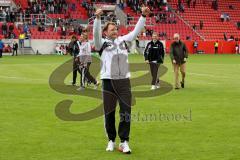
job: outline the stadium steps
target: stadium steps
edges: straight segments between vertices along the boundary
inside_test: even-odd
[[[174,33],[180,33],[183,40],[184,38],[184,41],[188,37],[193,40],[201,40],[201,37],[190,28],[177,16],[175,16],[176,22],[178,23],[174,24],[156,23],[153,17],[151,23],[153,24],[149,25],[147,24],[146,30],[147,29],[149,29],[154,31],[158,33],[161,33],[165,32],[168,38],[160,37],[160,39],[172,39]],[[131,9],[130,7],[126,7],[123,11],[127,14],[128,13],[132,18],[133,16],[135,20],[134,21],[130,21],[130,24],[136,24],[138,19],[140,15],[140,13],[138,14]],[[131,26],[127,27],[128,31],[131,31],[134,27],[135,26]],[[150,39],[150,37],[146,37],[142,36],[139,38],[144,39]],[[158,13],[155,11],[154,11],[154,12]],[[173,12],[172,14],[174,14]]]
[[[230,22],[232,22],[235,27],[236,25],[237,24],[235,23],[240,22],[240,16],[239,12],[240,8],[240,1],[238,0],[227,0],[229,1],[223,0],[219,0],[218,4],[219,3],[218,11],[221,13],[228,13],[230,17]],[[234,8],[235,9],[230,9],[229,7],[231,4]]]
[[[33,51],[32,47],[26,47],[22,48],[19,48],[20,55],[21,54],[35,54],[34,49]]]
[[[180,16],[192,26],[195,24],[197,25],[197,32],[198,32],[202,35],[203,35],[206,40],[224,40],[224,33],[226,33],[228,37],[232,35],[236,38],[240,38],[240,31],[231,23],[233,22],[221,22],[220,15],[221,15],[219,11],[216,11],[212,9],[209,3],[203,3],[203,1],[197,1],[196,7],[194,9],[191,5],[191,8],[188,8],[186,3],[184,3],[185,8],[185,12],[183,13],[179,13]],[[171,0],[173,1],[169,2],[174,9],[177,9],[177,6],[178,0]],[[202,30],[199,29],[199,24],[200,20],[204,20],[203,21],[204,26]]]

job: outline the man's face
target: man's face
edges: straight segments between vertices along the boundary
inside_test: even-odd
[[[87,35],[82,34],[81,37],[81,41],[87,41],[88,40]]]
[[[179,42],[180,39],[179,36],[175,36],[174,39],[174,41]]]
[[[152,37],[152,38],[153,41],[157,41],[158,39],[158,35],[157,34],[153,34]]]
[[[118,36],[118,31],[116,25],[114,25],[110,24],[108,27],[108,28],[105,32],[106,36],[111,39],[116,39]]]
[[[76,38],[72,38],[72,42],[76,41]]]
[[[82,42],[83,40],[82,34],[79,38],[79,41]]]

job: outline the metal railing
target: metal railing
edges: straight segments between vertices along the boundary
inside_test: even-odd
[[[105,23],[109,22],[108,18],[110,17],[107,16],[103,16],[101,17],[101,21],[102,27]],[[95,16],[94,16],[88,19],[88,26],[92,26],[94,22],[94,19],[97,17]],[[116,23],[116,19],[115,20],[114,18],[112,22]]]
[[[127,16],[120,7],[119,9],[119,6],[116,6],[115,12],[116,18],[120,20],[120,24],[125,26],[126,25],[128,24],[126,23],[127,21]]]
[[[135,26],[139,18],[140,17],[127,17],[129,18],[124,21],[126,22],[121,23],[121,22],[120,20],[120,25],[129,26]],[[102,26],[107,22],[109,22],[108,17],[106,16],[102,16],[101,18],[101,22]],[[147,18],[146,25],[147,26],[152,26],[154,23],[153,24],[154,18]],[[88,26],[92,26],[95,18],[95,16],[94,16],[88,19]],[[116,23],[117,18],[116,20],[115,18],[112,22]]]
[[[53,25],[53,23],[52,19],[48,16],[46,15],[48,14],[32,14],[28,15],[24,14],[17,14],[15,17],[14,22],[20,23],[24,23],[26,22],[32,24],[35,22],[37,24],[41,22],[45,23],[43,24],[46,25]],[[7,21],[7,17],[5,16],[0,16],[0,21],[2,22]]]

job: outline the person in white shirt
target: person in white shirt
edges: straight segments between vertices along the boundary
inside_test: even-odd
[[[146,21],[146,17],[150,12],[149,8],[145,7],[142,7],[142,15],[138,21],[133,31],[123,36],[118,36],[118,32],[116,24],[112,22],[107,23],[104,27],[103,31],[106,37],[107,38],[102,39],[101,20],[101,16],[103,12],[100,8],[96,12],[96,18],[93,26],[94,44],[97,51],[98,49],[101,57],[101,68],[100,77],[102,81],[103,89],[103,99],[105,119],[105,127],[108,137],[109,142],[107,146],[106,151],[113,151],[115,147],[116,130],[115,123],[115,112],[117,101],[119,101],[120,111],[120,121],[118,130],[118,134],[122,142],[119,145],[119,151],[122,151],[124,153],[131,153],[131,150],[128,144],[129,138],[130,129],[131,105],[131,94],[130,75],[128,65],[128,47],[126,42],[131,42],[136,39],[138,35],[144,27]]]
[[[57,22],[55,20],[54,24],[54,28],[53,31],[56,32],[57,32]]]
[[[239,46],[237,42],[235,46],[235,50],[236,52],[234,53],[238,54],[239,50]]]
[[[116,21],[117,26],[120,26],[120,20],[118,18]]]
[[[238,47],[239,55],[240,53],[240,41]]]
[[[85,32],[81,34],[81,43],[82,44],[78,43],[79,49],[79,54],[78,56],[80,64],[81,74],[81,85],[79,89],[80,90],[84,89],[85,85],[85,78],[87,79],[88,83],[93,83],[94,85],[95,90],[99,84],[99,82],[90,74],[89,69],[92,61],[91,52],[91,46],[89,41],[88,40],[88,34]]]

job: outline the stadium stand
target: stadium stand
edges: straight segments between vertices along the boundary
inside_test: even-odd
[[[152,10],[152,24],[147,27],[148,28],[160,34],[160,38],[163,39],[171,39],[174,33],[179,32],[177,33],[181,33],[183,39],[194,40],[201,40],[201,37],[190,27],[186,24],[184,22],[171,8],[171,6],[164,4],[157,4],[157,2],[154,3],[156,4],[148,4],[148,5]],[[125,13],[127,13],[133,17],[138,17],[139,15],[134,11],[134,7],[127,7],[124,9]],[[159,19],[163,21],[158,22],[157,20],[157,16],[160,14]],[[161,37],[161,33],[165,33],[165,36]]]
[[[162,40],[170,40],[173,34],[177,32],[181,34],[182,39],[187,40],[225,40],[230,38],[239,39],[240,37],[240,31],[237,26],[237,23],[240,22],[240,16],[238,12],[240,8],[239,0],[232,0],[226,1],[222,0],[218,0],[217,9],[214,9],[212,0],[197,0],[195,8],[191,5],[189,8],[187,2],[183,2],[179,0],[168,0],[167,4],[158,4],[156,0],[154,4],[148,4],[152,11],[152,16],[147,23],[145,33],[141,34],[141,39],[149,39],[152,31],[158,32]],[[15,22],[13,33],[16,39],[23,30],[24,22],[23,18],[29,25],[29,29],[32,39],[68,39],[71,35],[75,34],[79,35],[83,28],[80,24],[80,22],[86,21],[93,16],[94,11],[93,6],[94,2],[90,0],[58,0],[42,1],[38,0],[37,2],[32,0],[15,0],[16,9],[12,11],[16,20],[12,20],[11,15],[9,21],[6,16],[7,26],[11,25]],[[133,28],[140,13],[138,10],[140,3],[137,5],[131,4],[130,0],[126,4],[119,6],[129,18],[128,25],[119,27],[120,34],[125,34]],[[220,18],[222,14],[229,17],[223,23]],[[184,13],[179,6],[179,2],[184,8]],[[108,2],[101,2],[101,4],[112,4]],[[202,29],[200,29],[200,21],[202,21]],[[9,13],[10,12],[6,10],[1,12]],[[4,35],[5,38],[9,38],[9,35]],[[46,25],[46,21],[48,21],[49,25]],[[1,21],[0,26],[3,24]]]
[[[178,0],[173,0],[169,1],[169,3],[173,8],[179,12],[179,14],[187,23],[193,27],[195,23],[196,29],[196,31],[201,34],[204,38],[206,40],[224,40],[224,33],[226,33],[227,37],[233,36],[234,37],[239,39],[240,37],[240,32],[234,24],[234,20],[236,20],[240,18],[239,14],[237,12],[240,8],[239,3],[240,2],[236,0],[226,1],[218,1],[218,9],[215,10],[213,6],[212,5],[212,1],[208,1],[200,0],[202,1],[197,1],[195,8],[192,6],[188,7],[187,2],[181,2],[185,7],[184,12],[180,12],[179,9]],[[229,21],[226,21],[222,22],[220,17],[225,11],[226,15],[228,13],[230,17]],[[235,8],[236,11],[232,11],[230,15],[229,9],[226,8],[229,7],[229,4],[232,4]],[[200,29],[200,20],[204,21],[203,22],[203,27],[204,28]]]

